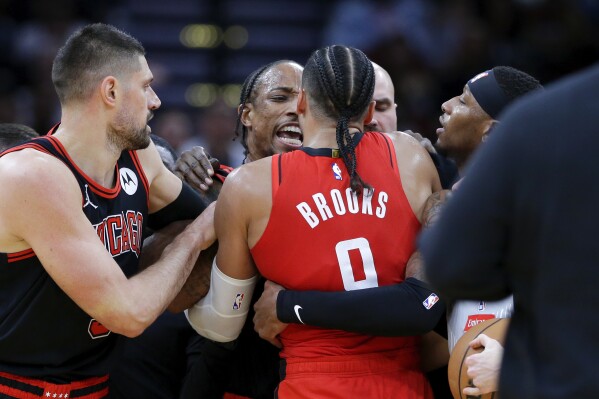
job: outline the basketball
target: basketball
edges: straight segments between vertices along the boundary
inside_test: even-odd
[[[470,348],[469,343],[482,333],[498,341],[503,345],[507,328],[509,324],[509,318],[493,318],[485,321],[469,329],[457,342],[451,354],[448,365],[448,378],[451,391],[454,399],[465,399],[468,397],[462,393],[463,389],[469,385],[469,379],[467,373],[467,368],[464,364],[465,359],[470,355],[481,352],[483,348],[475,349]],[[498,397],[496,392],[478,396],[482,399],[497,399]]]

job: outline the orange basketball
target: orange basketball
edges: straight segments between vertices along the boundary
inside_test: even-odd
[[[493,318],[485,321],[469,329],[457,342],[451,354],[448,365],[448,375],[449,383],[452,394],[455,399],[465,399],[468,397],[462,393],[463,389],[469,386],[469,379],[467,375],[467,368],[464,364],[465,359],[470,355],[481,352],[482,349],[474,349],[470,348],[469,343],[482,333],[498,341],[503,345],[510,318]],[[477,397],[483,399],[498,399],[497,392],[487,394]]]

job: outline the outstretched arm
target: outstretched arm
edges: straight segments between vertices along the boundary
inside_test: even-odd
[[[298,291],[286,290],[281,286],[270,281],[266,282],[264,292],[254,306],[256,312],[253,320],[256,330],[260,337],[281,348],[281,343],[277,337],[289,323],[306,324],[322,328],[337,329],[378,336],[404,336],[421,335],[434,329],[441,319],[445,309],[444,302],[430,290],[427,284],[412,277],[404,282],[396,285],[344,292]],[[389,306],[394,303],[401,303],[401,306]],[[342,311],[350,308],[352,312]]]
[[[15,242],[19,242],[23,249],[32,248],[50,276],[64,292],[88,314],[114,332],[129,336],[138,335],[162,312],[180,289],[200,251],[210,245],[216,239],[212,225],[213,209],[209,208],[183,231],[167,248],[159,260],[142,272],[128,279],[105,248],[82,210],[82,196],[76,179],[60,161],[44,154],[24,150],[4,159],[0,180],[3,187],[16,187],[12,190],[0,190],[0,222],[3,231],[9,232]],[[30,171],[25,174],[19,166],[26,161],[30,166]],[[47,189],[47,181],[53,181],[52,190]],[[14,209],[27,209],[27,212],[15,212]]]
[[[218,248],[218,242],[215,242],[205,250],[201,252],[191,272],[180,291],[169,305],[167,309],[173,313],[179,313],[192,306],[207,294],[210,286],[210,274],[214,257]],[[143,270],[158,260],[161,256],[164,250],[173,240],[180,233],[191,223],[191,220],[174,222],[163,228],[155,232],[148,238],[144,240],[144,244],[140,259],[140,270]]]
[[[207,295],[195,305],[186,311],[189,322],[198,333],[210,339],[221,342],[228,342],[237,338],[245,322],[254,288],[258,275],[250,254],[248,242],[248,233],[250,217],[259,203],[252,192],[253,183],[243,167],[230,175],[223,186],[221,198],[218,202],[215,215],[215,226],[219,240],[219,247],[217,255],[212,266],[210,289]],[[243,207],[239,202],[243,198]]]
[[[276,306],[278,319],[286,323],[302,323],[325,328],[330,328],[382,336],[419,335],[434,329],[444,312],[444,304],[426,283],[414,278],[408,278],[402,283],[388,286],[344,292],[289,291],[285,290],[279,292]],[[351,309],[351,312],[341,312],[340,309]],[[302,308],[300,312],[294,311],[298,305]],[[401,304],[401,306],[394,306],[390,304]]]
[[[143,270],[158,260],[167,245],[171,243],[176,236],[211,203],[215,201],[220,191],[222,184],[220,180],[215,180],[211,186],[205,191],[194,190],[184,182],[177,197],[167,205],[149,215],[149,227],[155,230],[154,234],[144,241],[144,245],[140,260],[139,270]],[[190,307],[208,293],[210,281],[210,272],[218,244],[214,243],[206,250],[201,252],[192,270],[183,287],[168,307],[169,311],[176,313],[181,312]],[[157,163],[156,154],[150,149],[139,152],[140,159],[147,164],[157,165],[156,174],[153,186],[161,182],[171,189],[165,190],[155,190],[153,199],[159,199],[153,202],[164,203],[170,200],[168,196],[181,185],[181,181],[162,165]],[[192,157],[198,168],[205,168],[210,163],[203,151],[189,152],[188,157]],[[160,200],[161,195],[167,199]]]

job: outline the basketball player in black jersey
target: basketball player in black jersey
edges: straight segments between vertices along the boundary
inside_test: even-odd
[[[109,25],[93,24],[76,31],[58,52],[53,65],[52,77],[62,108],[61,122],[49,134],[3,153],[0,159],[0,324],[0,394],[15,398],[45,397],[100,398],[108,395],[107,374],[119,335],[137,336],[157,318],[180,290],[200,252],[215,241],[212,205],[196,218],[205,208],[197,195],[166,168],[150,139],[147,123],[161,103],[151,86],[153,77],[146,60],[144,47],[134,38]],[[164,256],[136,275],[145,225],[156,228],[176,219],[196,219],[164,250]]]

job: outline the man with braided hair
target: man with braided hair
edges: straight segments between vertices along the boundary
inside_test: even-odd
[[[216,209],[215,225],[219,239],[219,250],[213,266],[210,291],[207,296],[186,312],[190,322],[199,333],[213,340],[227,342],[236,338],[245,321],[258,271],[267,278],[293,289],[352,290],[401,282],[404,278],[406,264],[414,249],[414,238],[420,228],[419,214],[426,198],[441,187],[434,166],[426,152],[413,138],[403,134],[389,136],[379,133],[363,133],[365,123],[371,120],[374,109],[373,94],[374,76],[372,64],[361,51],[343,46],[332,46],[315,51],[305,66],[297,108],[305,147],[295,151],[251,162],[234,171],[226,180]],[[281,372],[283,379],[278,389],[278,397],[387,397],[424,398],[432,396],[424,375],[418,369],[418,337],[378,337],[298,325],[287,328],[281,336],[283,365]]]
[[[277,154],[288,152],[299,148],[302,144],[302,137],[298,122],[295,106],[303,67],[294,61],[286,60],[279,60],[261,67],[248,76],[243,86],[238,111],[237,131],[240,130],[241,142],[245,149],[246,163]]]
[[[391,308],[385,305],[393,298],[398,299],[401,294],[402,304],[407,302],[400,286],[348,293],[293,292],[289,290],[281,291],[281,287],[268,283],[265,293],[260,301],[260,308],[256,310],[261,317],[261,336],[274,342],[274,337],[285,328],[285,323],[300,323],[293,309],[294,304],[300,304],[303,308],[303,322],[323,328],[337,328],[377,335],[403,335],[406,328],[407,320],[403,309]],[[501,110],[516,99],[542,87],[536,79],[522,71],[506,66],[496,66],[490,70],[480,73],[467,82],[462,93],[448,100],[440,106],[444,114],[439,117],[442,127],[436,130],[439,137],[436,146],[445,150],[456,160],[462,171],[472,155],[499,122],[498,118]],[[429,199],[423,217],[426,225],[432,223],[446,199],[447,192],[437,192]],[[356,314],[374,314],[378,315],[367,323],[359,323],[354,319]],[[349,316],[338,310],[344,307],[353,308],[353,315]],[[421,314],[413,317],[420,318],[426,317]]]
[[[408,309],[420,312],[411,314],[413,320],[425,320],[428,312],[421,305],[421,292],[405,289],[411,278],[404,283],[393,286],[349,292],[326,292],[282,290],[280,286],[269,282],[256,308],[255,322],[264,338],[276,343],[276,335],[285,329],[288,323],[305,323],[323,328],[335,328],[377,335],[404,335],[407,328],[413,328],[417,321],[409,321]],[[542,87],[536,79],[522,71],[506,66],[497,66],[475,76],[466,83],[463,92],[444,102],[441,107],[443,114],[440,118],[442,127],[437,130],[439,140],[436,145],[455,158],[462,171],[472,155],[499,122],[500,112],[514,100]],[[509,317],[513,307],[511,297],[495,302],[463,301],[453,304],[448,321],[449,343],[450,350],[470,326],[490,317]],[[472,368],[467,372],[479,385],[463,389],[466,395],[479,395],[496,390],[497,376],[492,370],[498,368],[502,349],[498,342],[489,338],[483,338],[492,350],[473,356],[467,361]],[[434,222],[449,195],[447,191],[440,191],[433,194],[427,201],[422,218],[425,227]],[[302,306],[301,321],[294,311],[294,306]],[[403,304],[401,309],[388,306],[393,301]],[[343,309],[352,309],[351,313],[343,312]]]
[[[182,315],[185,325],[180,326],[178,316],[164,315],[141,336],[128,342],[122,358],[111,375],[111,396],[130,399],[189,398],[222,398],[225,391],[257,399],[272,397],[272,393],[278,382],[278,349],[261,339],[253,330],[253,324],[249,319],[235,345],[220,345],[197,335]],[[260,67],[248,75],[243,85],[239,102],[236,133],[245,149],[246,162],[295,149],[301,145],[301,137],[296,109],[303,67],[293,60],[278,60]],[[221,179],[232,169],[220,164],[198,146],[183,153],[176,162],[175,173],[203,195],[218,193],[222,184]],[[177,298],[168,308],[173,312],[180,312],[193,305],[205,295],[208,290],[213,252],[206,267],[195,267]],[[161,247],[167,244],[170,234],[160,234],[166,240]],[[255,291],[262,289],[260,283]]]
[[[260,67],[248,75],[242,87],[238,109],[236,132],[244,148],[245,163],[252,162],[266,157],[291,151],[301,147],[303,138],[299,127],[297,111],[297,97],[299,92],[303,67],[293,60],[278,60]],[[254,332],[252,323],[250,319],[245,324],[233,351],[210,342],[204,343],[202,347],[189,355],[195,358],[184,385],[182,389],[181,397],[199,396],[203,397],[213,397],[224,390],[258,399],[272,397],[272,391],[277,382],[278,350],[263,340]],[[199,183],[212,184],[211,178],[198,161],[202,156],[203,150],[199,147],[181,155],[176,167],[182,177],[197,189],[202,189]],[[189,287],[191,306],[205,295],[207,287],[195,285]],[[261,280],[254,289],[257,298],[264,287]]]

